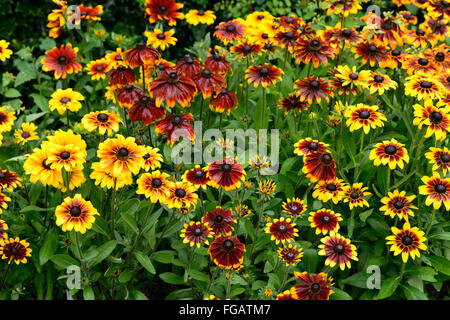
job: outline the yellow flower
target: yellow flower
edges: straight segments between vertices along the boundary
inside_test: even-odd
[[[155,49],[159,48],[164,51],[167,48],[171,45],[175,45],[177,41],[177,39],[173,36],[176,30],[172,29],[171,29],[165,32],[159,29],[154,29],[153,33],[148,31],[143,34],[147,37],[147,45],[152,45]]]
[[[187,23],[192,25],[205,24],[209,25],[213,24],[216,18],[216,17],[213,11],[209,10],[206,11],[202,10],[197,10],[193,9],[195,10],[190,10],[186,15],[185,13],[185,18]]]
[[[59,114],[62,114],[68,110],[75,112],[82,108],[80,101],[84,100],[84,96],[80,93],[70,88],[68,89],[57,89],[51,96],[49,103],[49,107],[51,111],[57,110]]]
[[[56,221],[56,226],[62,226],[62,229],[64,232],[74,230],[83,234],[85,233],[87,229],[91,229],[92,225],[95,221],[95,215],[99,215],[98,211],[94,208],[91,202],[84,200],[80,194],[76,194],[73,198],[69,197],[66,197],[61,205],[57,206],[55,211]]]
[[[20,129],[16,130],[14,134],[15,138],[15,142],[19,144],[19,143],[23,144],[23,145],[29,141],[36,140],[40,139],[39,138],[36,132],[36,131],[38,127],[33,123],[22,123],[22,125]]]
[[[4,40],[0,40],[0,60],[5,63],[6,59],[9,59],[13,52],[11,51],[13,50],[8,49],[8,47],[10,43]]]
[[[391,246],[390,251],[394,251],[394,257],[402,253],[402,260],[405,264],[410,256],[414,261],[416,256],[420,257],[420,250],[426,250],[427,246],[423,242],[427,240],[424,236],[425,232],[421,231],[416,227],[411,228],[409,223],[410,222],[406,221],[402,230],[395,227],[391,227],[393,235],[386,237],[387,242],[386,243]]]

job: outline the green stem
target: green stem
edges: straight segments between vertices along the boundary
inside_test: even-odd
[[[114,178],[114,182],[111,199],[111,230],[113,238],[115,238],[114,233],[115,235],[115,196],[116,190],[117,178]]]
[[[266,96],[265,97],[266,90],[263,86],[262,91],[262,99],[261,116],[260,125],[259,129],[263,129],[264,125],[265,110]]]
[[[142,225],[142,228],[139,229],[138,233],[134,242],[133,247],[132,247],[127,255],[126,259],[128,259],[128,257],[131,257],[133,253],[136,248],[139,241],[142,235],[146,225],[151,212],[152,212],[154,207],[154,203],[151,203],[148,209]]]
[[[433,224],[436,211],[437,210],[433,210],[431,214],[431,216],[429,220],[430,220],[425,233],[425,236],[428,236],[429,232],[430,231]]]
[[[282,285],[281,285],[278,293],[284,292],[283,291],[283,290],[286,284],[288,276],[289,266],[286,266],[286,268],[283,280]]]
[[[3,278],[0,290],[0,292],[3,291],[4,288],[6,283],[7,276],[11,267],[11,261],[9,261],[8,265]]]
[[[219,269],[217,266],[216,268],[213,274],[212,274],[206,290],[206,294],[208,295],[213,282],[216,276]]]
[[[153,147],[154,145],[152,137],[152,134],[150,126],[151,125],[147,126],[148,130],[149,142],[150,147]]]
[[[81,248],[79,238],[78,232],[75,231],[75,236],[76,244],[78,252],[80,259],[80,263],[84,272],[85,272],[85,276],[88,277],[88,269],[86,264],[85,261]]]
[[[151,256],[156,250],[164,237],[165,234],[167,230],[175,215],[175,209],[173,210],[168,222],[166,224],[155,246],[151,251],[148,256],[151,257]]]
[[[261,202],[260,211],[258,219],[257,228],[255,234],[255,238],[252,244],[252,246],[249,255],[249,261],[252,262],[252,256],[256,243],[258,239],[258,235],[260,230],[260,228],[262,221],[264,205],[264,198],[262,198]]]

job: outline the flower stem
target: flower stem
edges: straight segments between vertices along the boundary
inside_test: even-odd
[[[283,290],[286,284],[289,271],[289,266],[286,266],[286,268],[283,280],[282,285],[281,285],[278,293],[281,293]]]
[[[155,246],[151,251],[148,256],[151,257],[151,255],[155,252],[163,238],[167,230],[175,215],[175,209],[173,209],[172,213],[161,234]]]
[[[115,238],[114,234],[115,230],[115,196],[116,190],[117,178],[114,178],[114,182],[111,199],[111,230],[113,238]]]
[[[206,290],[206,294],[208,294],[210,290],[212,284],[216,276],[219,269],[217,266],[216,268],[213,274],[212,274]]]
[[[258,220],[257,227],[255,234],[255,240],[253,241],[251,249],[249,255],[249,261],[252,262],[252,256],[258,236],[260,230],[260,226],[262,222],[263,213],[264,205],[264,198],[262,198],[261,201],[260,211]]]
[[[266,98],[266,90],[263,86],[262,91],[262,98],[261,115],[260,125],[259,129],[263,129],[264,125],[265,110]]]
[[[0,291],[3,291],[6,282],[7,276],[11,267],[11,263],[10,262],[12,261],[9,261],[7,268],[4,275],[0,289]]]

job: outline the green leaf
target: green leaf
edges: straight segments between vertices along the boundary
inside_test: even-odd
[[[334,292],[335,293],[330,296],[330,299],[335,300],[352,300],[352,298],[348,293],[341,289],[334,287],[332,289]]]
[[[68,268],[70,266],[74,265],[79,266],[79,262],[70,256],[68,255],[62,254],[58,254],[53,256],[49,259],[56,265],[61,268],[64,269]]]
[[[122,218],[132,230],[136,233],[138,233],[138,228],[135,220],[134,217],[126,212],[122,212],[120,213]]]
[[[292,157],[283,161],[283,162],[282,166],[280,170],[280,174],[284,174],[292,169],[292,168],[296,163],[300,163],[298,157]]]
[[[97,250],[99,253],[94,260],[90,263],[89,262],[89,267],[92,267],[98,264],[111,255],[111,254],[116,247],[118,242],[116,240],[113,240],[109,241],[97,248]]]
[[[398,277],[392,277],[386,280],[384,280],[381,286],[380,290],[378,294],[378,299],[384,299],[390,297],[395,291],[400,283],[401,277],[397,276]]]
[[[166,272],[159,275],[159,276],[164,282],[175,285],[179,285],[184,284],[184,280],[183,277],[177,274],[170,272]]]
[[[204,282],[209,282],[210,278],[208,274],[204,273],[194,269],[190,270],[189,274],[193,279]]]
[[[367,280],[369,276],[370,275],[364,272],[359,272],[341,281],[345,284],[364,289],[367,289]]]
[[[406,299],[411,300],[428,300],[428,298],[425,293],[414,287],[409,285],[400,285],[405,295]]]
[[[95,300],[95,295],[93,290],[92,287],[87,287],[85,288],[84,288],[83,292],[83,296],[85,300]]]
[[[44,264],[53,256],[56,251],[58,247],[58,238],[55,229],[51,229],[46,235],[44,239],[43,243],[39,251],[39,260],[40,266]]]
[[[151,258],[156,261],[161,262],[159,263],[169,264],[173,262],[174,258],[173,252],[171,251],[159,251],[154,253],[153,253]]]
[[[148,272],[152,274],[156,274],[156,270],[148,256],[144,255],[142,252],[137,251],[136,253],[135,251],[135,256],[138,261]]]
[[[434,267],[440,272],[447,275],[450,275],[450,261],[445,258],[438,256],[427,256],[433,266]]]
[[[434,239],[439,240],[450,241],[450,233],[448,232],[441,232],[443,233],[433,234],[427,237],[429,240]]]
[[[5,97],[10,98],[16,98],[21,96],[21,94],[18,90],[10,88],[9,88],[4,95]]]
[[[32,93],[31,96],[33,99],[34,103],[38,106],[41,111],[49,112],[50,110],[48,106],[48,99],[43,96],[36,93]]]
[[[131,280],[132,276],[133,276],[134,272],[133,270],[127,269],[128,270],[124,270],[119,276],[118,280],[122,283],[126,283]]]

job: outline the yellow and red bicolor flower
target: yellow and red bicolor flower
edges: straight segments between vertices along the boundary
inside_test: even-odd
[[[22,263],[27,264],[27,257],[31,257],[32,249],[29,248],[29,243],[24,240],[20,240],[17,236],[16,238],[8,238],[0,240],[0,254],[2,257],[2,259],[8,259],[8,265],[13,261],[17,264]]]
[[[239,188],[241,184],[241,180],[244,181],[246,173],[243,168],[242,165],[235,160],[227,157],[225,157],[222,159],[216,160],[209,164],[207,168],[208,176],[211,180],[210,185],[216,188],[221,187],[227,191],[232,190]]]
[[[416,256],[420,257],[420,250],[426,250],[427,246],[423,242],[427,240],[424,236],[424,232],[420,230],[416,227],[411,228],[410,224],[407,220],[403,226],[403,229],[399,229],[395,227],[391,227],[392,235],[386,237],[387,242],[386,243],[391,246],[390,251],[393,251],[395,256],[402,254],[402,260],[405,264],[410,256],[414,260]]]
[[[290,289],[290,294],[294,300],[329,300],[329,296],[335,292],[331,289],[333,278],[328,277],[326,273],[320,273],[316,275],[312,275],[305,271],[301,273],[296,271],[295,270],[294,274],[296,278],[300,281],[300,284],[295,286]]]
[[[232,217],[232,209],[224,210],[221,206],[217,206],[215,210],[207,212],[206,216],[202,217],[202,222],[207,223],[212,229],[213,233],[217,236],[225,236],[230,235],[234,228],[232,224],[237,221]]]
[[[82,68],[81,64],[77,62],[79,58],[77,55],[79,49],[76,47],[72,48],[72,46],[69,42],[69,44],[63,45],[59,48],[55,47],[50,50],[45,52],[45,57],[41,59],[42,70],[47,72],[54,71],[54,75],[55,79],[65,79],[68,73],[69,74],[81,72]]]
[[[400,193],[397,189],[392,192],[388,192],[388,197],[383,197],[380,201],[385,205],[380,208],[380,211],[385,211],[385,215],[390,215],[391,219],[397,216],[402,219],[408,220],[408,215],[413,216],[415,215],[411,209],[419,209],[411,203],[417,197],[414,195],[406,196],[406,191],[401,191]]]
[[[183,238],[183,243],[189,243],[192,248],[195,244],[199,249],[202,243],[209,245],[208,238],[212,238],[212,230],[209,226],[208,223],[198,222],[191,221],[189,224],[185,224],[181,232],[180,237]]]
[[[220,236],[215,239],[211,244],[208,250],[211,258],[215,264],[226,269],[231,269],[235,270],[240,268],[244,260],[245,244],[241,243],[237,237],[238,236]]]
[[[321,249],[317,254],[327,256],[325,263],[326,266],[330,266],[332,268],[337,264],[339,264],[340,269],[344,271],[345,267],[351,269],[351,260],[358,261],[357,255],[356,248],[349,240],[337,233],[330,231],[330,235],[319,240],[323,243],[319,245],[319,249]]]
[[[437,210],[443,205],[444,205],[447,211],[450,211],[450,178],[441,178],[439,173],[433,171],[433,175],[431,177],[427,176],[423,176],[420,180],[425,184],[419,187],[419,193],[422,195],[427,195],[427,198],[425,202],[426,205],[429,206],[433,204],[433,208]]]
[[[87,230],[92,228],[92,225],[95,221],[95,215],[99,215],[98,211],[94,208],[91,202],[84,200],[80,194],[76,194],[73,198],[69,197],[66,197],[61,205],[57,206],[55,211],[56,221],[56,226],[62,226],[62,229],[64,232],[73,230],[80,233],[84,234]]]
[[[267,223],[265,230],[265,233],[271,234],[271,240],[274,240],[276,244],[294,241],[294,237],[298,235],[298,229],[295,228],[296,224],[291,222],[291,218],[286,218],[282,217],[279,219],[275,219],[271,222]]]
[[[409,158],[408,151],[404,148],[404,144],[399,143],[396,139],[392,138],[394,139],[384,141],[375,145],[371,151],[369,155],[369,159],[374,161],[374,166],[385,165],[389,165],[390,170],[394,170],[397,166],[402,169],[404,168],[404,163],[409,163]]]

